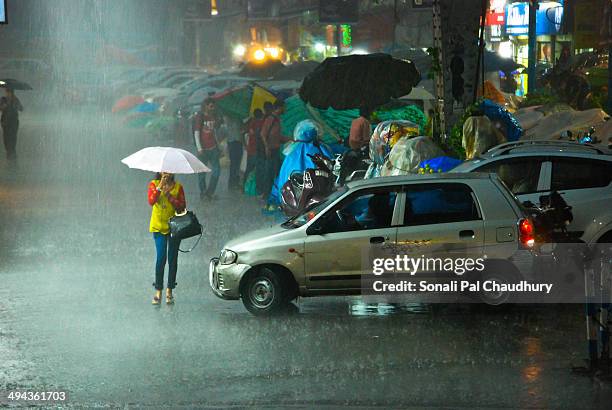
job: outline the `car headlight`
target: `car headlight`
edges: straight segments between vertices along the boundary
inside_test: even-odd
[[[224,265],[228,265],[234,263],[237,259],[237,254],[234,252],[230,250],[226,249],[224,249],[221,253],[219,260],[220,264]]]

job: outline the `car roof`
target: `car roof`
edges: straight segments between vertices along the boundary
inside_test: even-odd
[[[530,154],[536,153],[545,154],[562,153],[569,154],[573,153],[587,155],[593,155],[597,156],[604,155],[612,155],[612,151],[608,149],[590,144],[583,144],[571,141],[537,141],[525,140],[506,143],[497,145],[479,156],[484,159],[508,155],[525,153]]]
[[[446,172],[448,173],[426,174],[415,174],[394,176],[380,177],[355,181],[349,182],[346,186],[351,189],[377,186],[390,185],[415,182],[415,181],[427,183],[442,182],[447,182],[450,180],[477,180],[488,179],[496,174],[473,172],[475,173],[458,173]]]

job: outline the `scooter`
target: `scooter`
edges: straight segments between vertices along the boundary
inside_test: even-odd
[[[296,216],[304,210],[324,200],[334,189],[334,180],[332,176],[332,164],[330,159],[320,154],[311,155],[307,154],[315,164],[316,168],[308,168],[303,173],[298,171],[292,173],[281,189],[281,208],[287,217]]]
[[[372,162],[369,157],[369,144],[357,151],[353,150],[349,150],[336,156],[333,168],[333,173],[336,178],[335,182],[337,186],[341,186],[353,180],[363,179],[369,167]]]

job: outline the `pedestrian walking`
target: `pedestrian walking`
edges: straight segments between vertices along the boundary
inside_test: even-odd
[[[218,145],[217,135],[221,122],[218,117],[216,111],[216,105],[214,100],[210,98],[206,98],[201,105],[201,111],[194,116],[193,133],[198,158],[211,169],[209,180],[207,181],[206,175],[202,173],[198,175],[199,181],[200,199],[214,199],[214,195],[218,182],[220,174],[220,151]]]
[[[255,109],[252,116],[247,123],[247,133],[244,133],[246,137],[244,143],[246,148],[247,158],[247,162],[244,177],[243,185],[245,185],[250,173],[256,169],[258,158],[258,146],[263,146],[261,140],[261,128],[263,124],[263,113],[261,109]]]
[[[228,190],[240,189],[240,167],[243,155],[242,130],[242,124],[236,120],[225,116],[223,128],[227,143],[228,156],[230,160],[228,182]]]
[[[0,99],[0,110],[2,114],[0,118],[0,123],[3,133],[3,138],[7,159],[12,160],[16,159],[16,150],[17,136],[19,125],[19,111],[23,111],[23,106],[11,88],[5,88],[5,96]]]
[[[272,117],[274,105],[270,101],[266,101],[263,106],[263,116],[258,141],[257,139],[256,182],[256,190],[263,200],[267,199],[265,196],[266,182],[265,184],[266,176],[266,153],[265,146],[262,135],[263,126],[267,118]]]
[[[263,146],[264,144],[266,162],[263,191],[264,199],[267,200],[273,187],[274,181],[280,169],[281,164],[280,149],[282,144],[292,140],[282,135],[281,130],[281,121],[280,117],[284,111],[285,106],[283,101],[278,100],[274,103],[272,113],[265,118],[261,131]]]
[[[359,108],[359,116],[352,121],[348,140],[351,148],[356,151],[360,150],[364,146],[368,145],[371,137],[371,125],[369,118],[371,114],[371,110],[365,106]]]
[[[149,231],[153,234],[156,250],[155,280],[154,285],[156,292],[151,303],[157,306],[161,303],[165,266],[168,261],[168,278],[166,292],[166,304],[174,304],[173,290],[176,285],[177,266],[180,241],[170,237],[169,221],[175,214],[184,211],[186,207],[185,195],[182,185],[176,181],[173,174],[167,173],[157,173],[154,179],[149,183],[148,192],[148,201],[152,208]]]

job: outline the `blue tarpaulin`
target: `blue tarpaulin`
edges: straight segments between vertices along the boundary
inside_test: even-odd
[[[485,116],[489,118],[492,121],[500,121],[505,128],[505,134],[508,142],[518,141],[523,131],[523,130],[519,123],[516,119],[508,110],[492,101],[488,99],[484,99],[480,107]]]
[[[423,161],[419,164],[419,168],[426,168],[427,164],[434,172],[447,172],[459,165],[463,162],[458,159],[450,157],[442,156],[444,157],[438,157]]]

